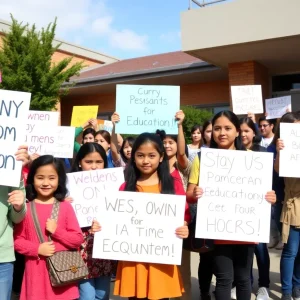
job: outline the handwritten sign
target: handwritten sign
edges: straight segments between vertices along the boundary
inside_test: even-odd
[[[52,155],[59,158],[73,158],[74,146],[75,131],[75,127],[62,126],[58,126],[57,128],[56,126],[56,136],[53,153]]]
[[[203,197],[198,201],[197,210],[196,237],[223,240],[228,240],[252,242],[262,242],[267,243],[269,240],[271,205],[264,199],[267,192],[272,190],[273,154],[267,153],[248,151],[238,151],[202,148],[201,153],[200,181],[199,185],[204,191]]]
[[[4,90],[0,90],[0,118],[1,122],[0,129],[0,185],[7,186],[18,187],[20,183],[20,178],[22,166],[22,162],[16,160],[14,155],[17,151],[18,147],[24,144],[25,129],[24,124],[26,124],[27,115],[29,110],[31,95],[30,93],[12,91]]]
[[[28,153],[31,155],[35,153],[42,155],[52,153],[54,148],[55,138],[56,140],[55,131],[53,128],[57,127],[59,120],[59,112],[43,111],[29,111],[26,124],[26,131],[25,142],[28,146]]]
[[[280,123],[280,137],[284,143],[284,149],[280,150],[279,171],[279,175],[282,177],[290,177],[299,178],[300,176],[300,123]]]
[[[100,208],[100,202],[104,200],[102,196],[105,191],[118,191],[120,187],[124,181],[124,175],[123,168],[110,168],[110,169],[76,172],[67,174],[68,180],[68,187],[70,198],[71,196],[73,200],[72,204],[76,214],[80,226],[83,227],[91,226],[93,220],[96,214]],[[98,201],[92,201],[96,199]]]
[[[92,118],[95,119],[97,118],[98,108],[98,106],[73,106],[72,116],[71,121],[71,126],[78,127],[82,126],[82,125],[90,119]]]
[[[289,111],[291,112],[292,111],[291,102],[291,96],[286,96],[282,97],[279,97],[270,99],[266,99],[266,107],[267,119],[272,119],[281,118],[285,113]]]
[[[233,111],[235,114],[240,115],[248,114],[249,112],[254,113],[263,113],[262,91],[260,85],[250,85],[246,86],[231,86],[231,92]]]
[[[165,86],[121,85],[117,85],[116,106],[116,111],[121,115],[121,120],[116,125],[116,133],[137,134],[144,132],[154,132],[158,129],[164,130],[169,134],[177,134],[178,132],[177,123],[175,119],[175,114],[180,108],[180,86]]]
[[[156,263],[181,265],[182,240],[175,236],[175,229],[182,226],[184,221],[185,201],[185,196],[154,194],[130,192],[113,192],[105,195],[99,206],[97,217],[102,227],[102,231],[95,234],[93,253],[93,258],[111,259],[115,260]]]
[[[113,125],[112,121],[106,120],[102,120],[98,119],[97,122],[98,126],[97,127],[97,131],[101,130],[105,130],[109,132],[110,134],[112,133]]]

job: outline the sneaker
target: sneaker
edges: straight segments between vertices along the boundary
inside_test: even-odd
[[[236,287],[235,287],[231,289],[231,299],[236,300],[237,299],[236,292]]]
[[[268,245],[268,248],[274,248],[278,245],[279,241],[278,237],[276,236],[274,237],[272,237]]]
[[[281,240],[280,240],[276,247],[274,248],[277,250],[283,250],[284,245]]]
[[[292,296],[294,300],[300,300],[300,288],[295,288],[297,287],[293,288]]]
[[[269,296],[267,288],[263,287],[260,287],[258,290],[256,298],[256,300],[269,300]]]
[[[291,295],[289,294],[284,294],[286,295],[282,295],[281,300],[293,300]]]

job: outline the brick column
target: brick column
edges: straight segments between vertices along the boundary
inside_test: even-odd
[[[261,85],[262,87],[263,102],[271,96],[270,79],[267,68],[261,64],[255,61],[248,61],[246,62],[230,63],[228,66],[229,86],[238,85]],[[230,104],[232,108],[231,94],[230,97]]]

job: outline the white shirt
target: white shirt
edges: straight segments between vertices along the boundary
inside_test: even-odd
[[[260,143],[261,146],[266,148],[270,145],[273,140],[274,136],[270,138],[266,138],[262,137],[262,139]]]

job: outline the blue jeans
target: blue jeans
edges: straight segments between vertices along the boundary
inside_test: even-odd
[[[11,299],[11,295],[13,276],[13,263],[11,262],[9,263],[0,263],[0,294],[1,294],[0,298],[4,300],[9,300]]]
[[[80,297],[79,300],[93,300],[97,299],[105,300],[109,300],[110,288],[111,277],[109,276],[102,276],[95,278],[87,279],[80,281],[79,286]]]
[[[261,243],[255,246],[255,254],[257,262],[259,279],[258,278],[258,283],[259,287],[264,287],[269,288],[270,280],[269,274],[270,270],[270,259],[268,250],[267,245],[266,243]]]
[[[295,227],[290,226],[290,231],[288,240],[283,249],[280,264],[281,281],[282,289],[282,294],[292,294],[293,288],[300,288],[300,255],[299,251],[300,239],[300,229],[296,229]]]

